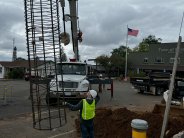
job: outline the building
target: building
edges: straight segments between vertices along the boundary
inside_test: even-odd
[[[139,71],[149,72],[151,71],[156,72],[154,71],[161,72],[172,72],[175,54],[177,43],[162,43],[160,44],[152,44],[149,46],[149,50],[146,52],[132,52],[128,54],[128,69],[136,72],[139,73]],[[180,51],[178,60],[177,75],[183,77],[184,77],[184,43],[182,42],[180,47]]]
[[[28,71],[29,65],[27,60],[17,60],[13,61],[0,61],[0,78],[2,79],[3,78],[7,78],[9,72],[10,72],[15,68],[20,68],[24,70],[26,73],[27,69]]]
[[[15,61],[17,58],[17,48],[15,47],[14,46],[13,51],[12,61]]]
[[[8,78],[8,74],[15,69],[21,69],[21,72],[23,72],[21,76],[24,76],[25,72],[27,75],[29,71],[29,61],[22,58],[21,57],[17,58],[17,48],[14,45],[13,51],[12,57],[12,61],[0,61],[0,79]],[[49,74],[50,76],[51,74],[51,76],[55,74],[55,69],[54,62],[50,61],[45,61],[45,62],[38,59],[36,68],[34,65],[35,65],[34,61],[30,61],[31,67],[35,67],[33,68],[31,68],[31,76],[33,72],[34,75],[36,71],[37,73],[40,77],[44,77]],[[14,44],[14,42],[13,40],[13,46]]]
[[[24,73],[29,72],[29,62],[28,60],[16,60],[14,61],[0,61],[0,79],[6,78],[8,77],[8,73],[12,71],[17,68],[22,69]],[[38,73],[41,74],[43,75],[43,72],[44,66],[43,67],[44,62],[42,61],[38,61],[38,65],[37,70],[38,68],[40,72]],[[48,68],[54,70],[50,67],[51,63],[49,62],[48,61],[45,65]],[[32,64],[32,66],[34,65],[34,61],[31,61],[30,64]]]

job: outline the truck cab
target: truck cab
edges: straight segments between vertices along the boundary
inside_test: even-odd
[[[63,99],[68,102],[70,102],[75,101],[75,102],[79,101],[83,98],[84,98],[86,93],[88,92],[89,86],[89,82],[87,79],[87,65],[86,63],[78,62],[63,62],[57,64],[57,72],[55,76],[50,82],[50,91],[47,95],[46,100],[47,103],[52,104],[57,103],[57,101],[58,99],[63,100]],[[55,83],[57,82],[58,84]]]

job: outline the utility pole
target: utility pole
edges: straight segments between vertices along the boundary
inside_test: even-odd
[[[127,30],[126,43],[126,49],[125,62],[125,75],[124,78],[126,82],[127,80],[127,62],[128,58],[127,60],[128,56],[128,47],[127,49],[128,41],[128,24],[127,26]]]
[[[79,61],[79,55],[78,46],[77,31],[77,20],[78,18],[76,13],[77,7],[76,9],[77,0],[67,0],[69,1],[70,9],[71,26],[72,34],[73,49],[74,52],[76,61]]]
[[[169,90],[168,100],[166,101],[166,105],[163,121],[162,128],[160,138],[164,138],[166,129],[167,127],[168,120],[170,109],[172,97],[174,86],[175,77],[177,70],[178,59],[180,50],[180,46],[182,41],[182,37],[180,35],[182,27],[184,15],[184,11],[183,14],[180,28],[178,41],[177,46],[175,53],[174,63],[173,67],[172,74],[170,81]]]

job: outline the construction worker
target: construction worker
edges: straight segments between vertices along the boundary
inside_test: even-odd
[[[68,106],[70,110],[74,111],[79,110],[80,110],[80,124],[82,136],[82,138],[94,138],[94,127],[93,120],[95,116],[95,109],[96,105],[100,99],[100,98],[96,91],[94,90],[89,90],[89,91],[86,96],[86,98],[81,100],[77,105],[73,105],[68,103],[66,103],[66,106]]]

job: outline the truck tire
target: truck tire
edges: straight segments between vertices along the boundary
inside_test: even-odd
[[[155,95],[158,96],[162,94],[163,90],[163,88],[157,87],[156,88]]]
[[[52,98],[47,95],[46,96],[46,104],[52,106],[58,105],[57,104],[57,98]]]
[[[139,93],[143,94],[144,92],[144,90],[140,89],[139,88]]]

